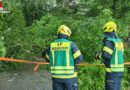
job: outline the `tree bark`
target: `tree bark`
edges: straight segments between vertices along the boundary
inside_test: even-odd
[[[116,10],[116,4],[117,0],[112,0],[114,1],[114,5],[113,6],[114,10]]]
[[[64,7],[68,7],[69,5],[69,0],[63,0],[63,2],[62,6]]]

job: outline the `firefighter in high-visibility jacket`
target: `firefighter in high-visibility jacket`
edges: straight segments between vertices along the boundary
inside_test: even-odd
[[[82,55],[76,44],[73,42],[68,40],[68,38],[71,34],[71,30],[66,26],[65,25],[61,25],[58,30],[57,32],[58,36],[58,39],[51,43],[48,50],[47,51],[46,55],[46,59],[49,63],[50,62],[51,71],[53,84],[53,90],[78,90],[77,77],[77,69],[75,64],[77,63],[81,63],[82,59]]]
[[[101,52],[97,54],[96,55],[97,59],[99,59],[103,61],[105,65],[106,69],[105,85],[105,90],[121,90],[121,82],[124,70],[124,62],[123,53],[124,49],[122,41],[118,38],[115,32],[117,31],[117,25],[113,22],[111,21],[107,23],[103,26],[105,36],[103,42],[103,47]]]

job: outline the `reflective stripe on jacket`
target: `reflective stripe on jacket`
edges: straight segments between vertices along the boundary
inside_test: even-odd
[[[109,40],[113,42],[114,44],[114,49],[111,60],[110,61],[110,68],[112,72],[123,72],[124,70],[124,62],[123,53],[124,49],[122,41],[118,38],[118,39],[109,38],[106,40]]]
[[[72,42],[68,40],[64,39],[57,39],[57,40],[51,43],[50,47],[50,51],[49,56],[51,69],[52,77],[55,78],[70,78],[77,77],[77,73],[74,72],[74,58],[78,58],[76,57],[80,56],[81,52],[80,54],[79,51],[74,54],[73,55],[71,50]]]

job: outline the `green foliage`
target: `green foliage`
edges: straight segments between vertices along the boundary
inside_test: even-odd
[[[69,39],[75,42],[83,54],[84,62],[98,63],[94,61],[95,55],[101,48],[104,35],[103,32],[103,27],[105,23],[109,21],[113,21],[117,23],[118,29],[117,33],[118,35],[123,41],[127,39],[129,34],[128,27],[130,24],[130,10],[129,12],[130,5],[130,1],[128,0],[104,0],[106,1],[98,0],[80,0],[80,3],[76,5],[77,4],[71,5],[65,4],[62,2],[66,0],[56,0],[57,4],[57,6],[53,7],[52,0],[14,0],[12,3],[12,0],[5,0],[5,2],[8,2],[10,7],[11,13],[7,14],[1,14],[0,12],[0,36],[4,36],[5,38],[5,44],[7,52],[6,57],[18,59],[29,60],[34,60],[38,57],[42,57],[42,52],[45,52],[49,45],[53,40],[57,39],[57,30],[59,26],[63,24],[68,26],[72,30],[72,34],[70,38]],[[97,90],[103,90],[104,88],[104,78],[105,74],[104,70],[104,66],[79,66],[79,70],[78,79],[80,90],[95,90],[95,86]],[[23,63],[6,62],[6,68],[3,69],[6,70],[23,68],[26,65]],[[127,73],[128,69],[126,66],[126,69],[123,80],[122,89],[124,90],[124,88],[129,87],[130,82],[130,77],[128,71]],[[129,61],[130,55],[130,50],[129,48],[125,48],[125,61]],[[45,68],[49,68],[45,66],[40,66],[41,69]],[[67,0],[71,2],[74,0]],[[46,3],[49,1],[50,4]],[[4,6],[6,7],[5,4],[4,2]],[[0,69],[3,70],[1,67]],[[116,1],[115,3],[113,2]]]
[[[25,59],[26,57],[26,49],[28,46],[28,42],[24,40],[26,40],[27,32],[25,28],[25,21],[21,10],[17,9],[16,7],[12,7],[12,11],[13,10],[11,13],[7,14],[0,14],[0,24],[1,36],[4,36],[5,40],[5,44],[7,52],[6,57],[15,58]],[[20,62],[19,64],[16,64],[12,65],[11,63],[11,67],[14,67],[12,66],[16,67],[13,65],[19,66]],[[9,66],[6,63],[7,67]]]
[[[29,29],[29,36],[30,40],[29,40],[32,45],[33,49],[32,53],[36,56],[41,56],[41,53],[47,49],[48,47],[50,42],[56,39],[56,31],[58,27],[56,24],[59,24],[56,22],[58,22],[56,18],[57,17],[45,16],[43,17],[42,17],[40,21],[36,21]]]
[[[88,61],[93,61],[94,58],[96,53],[97,52],[101,49],[101,45],[103,37],[103,33],[101,33],[102,31],[103,30],[99,29],[95,23],[100,23],[95,19],[97,18],[88,18],[86,22],[82,23],[83,24],[79,26],[76,33],[74,37],[75,38],[74,41],[76,42],[84,56],[84,59]],[[93,49],[95,51],[92,51],[92,47]],[[99,28],[101,26],[100,24]]]
[[[125,71],[122,82],[123,82],[122,86],[123,90],[126,90],[126,86],[128,88],[130,88],[130,75],[129,77],[130,71],[130,66],[128,64],[125,68]]]
[[[78,83],[80,88],[78,89],[81,90],[104,90],[105,82],[104,84],[105,80],[105,75],[104,68],[105,70],[104,66],[79,66],[78,72],[79,70],[78,75]]]
[[[25,1],[21,0],[21,4],[24,5],[19,7],[23,10],[21,11],[23,11],[26,22],[27,27],[28,26],[32,24],[34,20],[40,19],[41,17],[47,13],[46,7],[47,9],[46,2],[48,1],[44,0],[36,0],[38,1],[27,0]]]
[[[126,47],[128,48],[125,48],[124,52],[125,50],[124,54],[125,53],[124,55],[125,59],[124,58],[125,62],[130,62],[130,48]]]
[[[80,88],[78,89],[81,90],[105,90],[105,74],[104,70],[105,72],[105,67],[103,66],[96,66],[92,65],[90,66],[78,66],[78,83]],[[130,79],[128,69],[130,69],[130,68],[129,66],[125,66],[125,70],[122,81],[122,90],[128,90],[125,88],[130,88],[129,83],[130,85]],[[100,62],[95,62],[98,63]]]

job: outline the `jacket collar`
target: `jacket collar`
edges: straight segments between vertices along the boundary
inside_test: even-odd
[[[58,39],[68,39],[68,36],[64,34],[59,33],[58,35]]]
[[[118,37],[115,32],[106,32],[105,34],[105,38],[113,38],[117,39]]]

